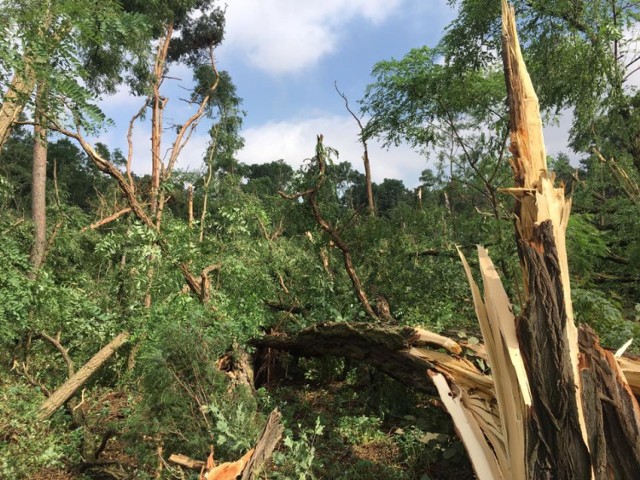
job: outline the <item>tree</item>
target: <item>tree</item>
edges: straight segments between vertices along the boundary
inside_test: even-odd
[[[635,45],[638,40],[634,29],[640,10],[636,3],[616,0],[576,1],[557,0],[548,1],[519,0],[514,3],[518,16],[518,23],[533,81],[537,86],[543,111],[558,112],[565,109],[573,110],[574,118],[571,134],[572,145],[575,150],[585,152],[595,143],[606,150],[606,155],[631,157],[637,169],[640,165],[637,95],[629,79],[637,71],[639,56]],[[457,18],[452,22],[441,43],[446,63],[461,73],[478,72],[494,68],[499,61],[500,15],[498,3],[484,0],[462,0],[454,2],[459,9]]]
[[[7,85],[2,85],[4,91],[0,111],[0,148],[5,143],[13,126],[26,106],[35,104],[34,90],[38,84],[47,89],[47,97],[53,98],[62,97],[72,106],[78,118],[90,121],[101,120],[99,111],[90,104],[86,89],[81,86],[82,81],[93,90],[112,92],[123,79],[122,75],[133,66],[133,62],[144,56],[148,29],[144,20],[140,15],[123,11],[121,3],[113,0],[92,4],[76,0],[55,0],[43,2],[31,0],[25,2],[9,0],[3,3],[0,15],[3,37],[12,39],[0,45],[0,69],[13,77]],[[55,114],[63,107],[59,104],[47,103],[48,115],[55,118]]]
[[[217,86],[207,107],[207,116],[216,118],[209,132],[211,139],[205,157],[206,172],[203,178],[202,186],[203,192],[202,208],[200,220],[200,243],[204,238],[205,225],[211,181],[215,178],[228,173],[233,175],[237,168],[236,152],[243,147],[244,142],[240,134],[244,112],[240,110],[242,99],[237,96],[235,87],[228,72],[221,72],[217,80]],[[213,79],[211,70],[206,68],[195,71],[198,84],[194,93],[194,98],[202,98]]]
[[[294,174],[293,168],[282,159],[263,164],[255,164],[247,165],[244,169],[244,175],[248,180],[245,187],[246,190],[255,194],[260,197],[268,195],[277,195],[278,191],[287,191],[292,181]]]
[[[365,129],[367,137],[382,137],[386,146],[397,145],[404,141],[425,152],[430,148],[434,148],[443,171],[447,171],[452,180],[459,181],[479,192],[484,198],[479,208],[489,207],[496,219],[500,217],[501,208],[496,193],[506,180],[506,113],[503,102],[503,79],[501,73],[495,69],[461,71],[441,63],[444,53],[440,47],[433,49],[424,47],[410,51],[403,59],[378,62],[373,70],[374,82],[367,87],[362,103],[363,110],[373,116]]]
[[[122,28],[141,27],[133,16],[122,14],[120,5],[115,1],[104,2],[96,9],[74,0],[61,0],[48,2],[8,2],[2,7],[7,30],[20,32],[10,47],[16,51],[13,57],[1,55],[0,60],[7,60],[6,64],[0,67],[14,72],[12,80],[3,98],[0,113],[0,149],[5,142],[11,129],[27,104],[34,106],[34,141],[32,183],[32,216],[34,227],[34,239],[30,256],[34,274],[40,268],[44,255],[46,240],[46,183],[48,122],[56,119],[65,103],[72,104],[77,119],[86,113],[96,121],[101,113],[87,102],[87,90],[79,85],[83,80],[95,90],[113,91],[118,82],[131,46],[137,47],[136,35],[124,35]],[[65,98],[62,102],[54,102],[57,97]]]

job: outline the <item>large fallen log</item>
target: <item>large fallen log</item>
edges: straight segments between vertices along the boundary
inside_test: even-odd
[[[467,360],[423,347],[429,345],[446,349],[458,353],[462,350],[459,344],[451,339],[437,335],[420,328],[402,327],[385,327],[362,323],[325,323],[310,327],[293,336],[279,334],[252,340],[251,344],[255,346],[287,351],[296,356],[310,357],[337,356],[362,361],[380,370],[396,380],[430,394],[436,395],[437,391],[426,372],[431,369],[453,372],[466,372],[470,375],[482,376],[480,370]],[[485,382],[477,378],[478,383]]]
[[[463,343],[428,331],[420,327],[383,326],[364,323],[338,323],[328,322],[309,327],[296,334],[291,335],[280,333],[257,338],[250,341],[253,346],[284,351],[298,357],[318,357],[331,356],[358,360],[374,367],[405,385],[412,387],[429,394],[438,395],[437,390],[426,373],[429,369],[441,372],[458,381],[493,394],[493,376],[484,373],[473,363],[476,358],[489,361],[485,345]],[[640,358],[629,354],[616,359],[634,395],[640,395]],[[425,342],[430,338],[438,339],[438,342]],[[597,346],[608,354],[612,352]]]

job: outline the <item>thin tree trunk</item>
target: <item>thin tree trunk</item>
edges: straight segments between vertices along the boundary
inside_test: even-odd
[[[75,393],[113,354],[118,349],[129,339],[129,333],[122,332],[96,354],[82,367],[47,399],[41,406],[37,415],[37,419],[41,421],[47,419]]]
[[[202,243],[204,239],[205,220],[206,220],[209,189],[209,188],[213,173],[214,168],[212,164],[217,145],[219,129],[219,124],[214,127],[214,139],[213,144],[209,146],[209,149],[207,163],[208,170],[206,179],[204,181],[203,190],[204,192],[202,209],[200,223],[199,242]]]
[[[188,221],[189,229],[193,227],[194,216],[193,207],[193,201],[194,189],[193,185],[189,185],[188,188],[187,193],[188,199],[187,197],[188,207]]]
[[[367,200],[367,207],[369,215],[374,216],[375,214],[375,206],[372,187],[372,183],[370,163],[368,150],[368,146],[365,135],[365,129],[360,118],[350,108],[348,100],[345,94],[338,89],[337,82],[335,82],[334,85],[336,90],[339,95],[345,102],[345,107],[349,113],[354,119],[358,125],[360,132],[360,140],[363,146],[363,161],[365,173],[366,190]]]
[[[34,128],[34,141],[33,156],[32,179],[32,217],[34,225],[34,238],[30,256],[30,262],[33,268],[32,276],[35,276],[35,272],[40,268],[44,257],[46,246],[46,179],[47,157],[47,130],[44,124],[45,120],[42,109],[44,108],[43,99],[44,92],[42,85],[39,85],[36,97],[36,120]]]
[[[154,80],[152,99],[151,103],[152,109],[152,122],[151,143],[152,167],[150,197],[150,206],[151,216],[153,217],[158,214],[159,199],[158,201],[162,165],[161,154],[162,121],[163,115],[163,111],[166,101],[160,94],[160,88],[164,75],[164,69],[173,30],[173,26],[170,24],[167,29],[167,33],[163,42],[160,46],[156,57],[156,61],[153,74]]]
[[[342,253],[346,271],[350,278],[358,299],[368,316],[375,321],[380,321],[379,317],[373,309],[358,275],[353,264],[351,253],[348,246],[341,237],[336,227],[327,222],[322,215],[317,199],[318,192],[325,180],[326,165],[325,156],[325,150],[323,144],[323,135],[317,136],[316,155],[314,158],[318,165],[318,178],[315,186],[303,192],[299,192],[293,195],[288,195],[283,192],[279,192],[280,196],[291,200],[296,199],[301,197],[306,199],[311,207],[314,218],[323,231],[325,231]]]

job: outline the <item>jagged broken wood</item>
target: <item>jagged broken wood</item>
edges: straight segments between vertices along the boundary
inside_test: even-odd
[[[271,456],[282,436],[284,428],[281,422],[281,414],[277,408],[271,412],[259,437],[254,448],[250,450],[237,461],[224,463],[216,465],[213,456],[213,446],[207,462],[196,460],[181,454],[172,454],[168,460],[185,468],[201,470],[199,480],[238,480],[256,480],[262,468]]]
[[[516,186],[508,191],[516,197],[515,212],[516,240],[523,274],[525,303],[522,315],[515,317],[498,275],[485,250],[478,248],[484,291],[483,299],[462,254],[494,379],[499,422],[490,425],[479,418],[477,424],[485,435],[478,436],[454,419],[479,478],[512,478],[518,480],[542,478],[580,479],[599,478],[638,478],[640,474],[640,428],[638,403],[614,356],[600,347],[594,334],[585,328],[577,329],[573,316],[565,235],[572,202],[564,198],[564,187],[555,188],[553,175],[548,173],[538,100],[521,53],[516,30],[514,9],[502,0],[503,57],[510,115],[512,166]],[[494,451],[500,474],[488,472],[484,461],[477,451]],[[461,389],[460,397],[477,395],[465,388],[461,379],[452,378],[451,384]],[[463,405],[473,417],[477,407],[470,401],[468,405]]]
[[[276,408],[270,414],[258,440],[252,454],[243,470],[241,480],[252,480],[257,479],[265,463],[268,461],[281,438],[284,431],[284,427],[281,422],[281,412]]]

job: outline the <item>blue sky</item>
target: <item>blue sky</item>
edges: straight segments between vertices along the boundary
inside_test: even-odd
[[[358,128],[334,89],[334,80],[348,97],[354,110],[370,79],[370,72],[376,62],[394,57],[399,59],[412,48],[424,45],[434,46],[455,14],[445,0],[328,0],[309,2],[297,0],[232,0],[228,5],[225,41],[216,53],[219,69],[230,72],[247,113],[243,132],[245,147],[238,155],[240,162],[261,163],[282,159],[296,167],[313,153],[316,135],[322,133],[326,144],[338,149],[341,160],[348,160],[360,171],[362,150],[358,142]],[[374,143],[369,146],[374,182],[387,178],[400,178],[410,187],[417,185],[420,173],[427,165],[427,159],[405,146],[387,150]],[[126,152],[126,129],[130,118],[140,107],[142,99],[130,97],[124,87],[119,93],[104,100],[101,105],[106,114],[116,122],[116,126],[103,133],[99,139],[113,148],[120,147]],[[187,96],[179,85],[188,86],[191,75],[186,67],[173,67],[169,75],[183,80],[166,81],[164,95],[170,98],[165,127],[173,120],[178,123],[189,115],[189,109],[177,98]],[[201,165],[208,138],[206,120],[201,125],[180,157],[178,168],[195,170]],[[134,131],[134,169],[141,174],[150,171],[149,125],[142,123]],[[548,152],[552,154],[563,148],[566,129],[561,127],[547,132]],[[167,134],[164,145],[169,146],[170,138]]]

